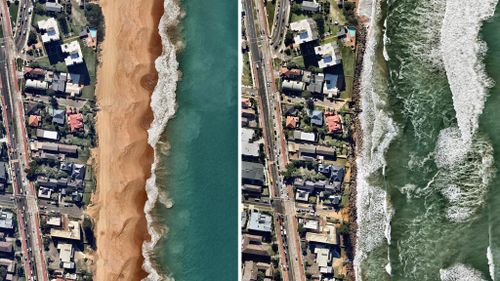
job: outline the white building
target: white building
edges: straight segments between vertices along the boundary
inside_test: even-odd
[[[47,43],[52,41],[56,41],[60,40],[60,35],[57,21],[53,18],[52,17],[45,20],[38,21],[38,27],[41,31],[45,31],[46,32],[41,35],[43,43]]]
[[[35,80],[27,79],[25,83],[25,88],[29,88],[39,90],[44,90],[48,89],[48,83],[44,81]]]
[[[66,84],[65,93],[71,96],[79,96],[81,92],[81,88],[78,84],[70,83],[72,82],[67,82]]]
[[[339,47],[337,43],[335,42],[331,42],[314,48],[316,54],[322,58],[318,61],[318,66],[321,68],[325,68],[327,67],[336,65],[341,63],[341,55]]]
[[[80,45],[78,41],[71,41],[73,42],[62,44],[61,46],[62,52],[69,55],[65,58],[65,62],[67,66],[70,66],[78,64],[83,63],[83,57]]]
[[[290,25],[291,30],[296,32],[298,33],[294,38],[294,42],[299,45],[308,42],[319,39],[316,30],[315,32],[316,24],[313,19],[304,19],[299,21],[293,22]]]

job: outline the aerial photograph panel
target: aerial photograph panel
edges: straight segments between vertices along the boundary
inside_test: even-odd
[[[242,281],[259,280],[327,281],[336,280],[418,280],[465,281],[498,280],[500,276],[499,259],[500,220],[498,216],[500,203],[498,166],[500,160],[498,104],[500,73],[500,12],[498,0],[476,2],[449,0],[424,1],[418,0],[242,0],[241,60],[242,64],[240,118],[241,171],[240,188],[240,277]]]
[[[238,170],[238,112],[238,1],[204,1],[204,6],[193,0],[98,0],[0,0],[0,108],[0,280],[178,280],[237,280],[238,265],[237,250],[238,200],[237,180]]]

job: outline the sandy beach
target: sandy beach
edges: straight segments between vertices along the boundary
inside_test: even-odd
[[[143,241],[149,238],[143,209],[146,200],[145,181],[149,177],[153,156],[153,150],[147,143],[147,131],[152,120],[152,113],[150,107],[150,97],[157,80],[157,76],[153,61],[161,54],[162,48],[158,31],[158,24],[163,11],[163,0],[150,0],[142,1],[122,0],[118,1],[100,0],[105,20],[105,37],[102,48],[96,93],[100,110],[97,115],[97,128],[99,142],[96,154],[97,189],[88,212],[96,221],[95,231],[97,242],[95,280],[140,280],[147,276],[142,268],[143,258],[141,250]]]

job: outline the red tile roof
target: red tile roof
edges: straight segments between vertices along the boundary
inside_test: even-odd
[[[41,121],[41,117],[37,115],[30,115],[29,118],[28,122],[29,126],[33,127],[37,127],[39,126]]]
[[[68,123],[70,127],[71,132],[79,131],[79,130],[83,129],[84,126],[83,121],[83,115],[80,113],[76,113],[78,114],[72,114],[68,116]]]
[[[327,132],[330,133],[339,133],[342,131],[342,127],[341,118],[339,114],[328,112],[329,113],[325,113],[325,120],[327,127]]]
[[[286,121],[286,125],[284,125],[288,128],[293,129],[297,127],[298,119],[298,117],[291,116],[287,116]]]

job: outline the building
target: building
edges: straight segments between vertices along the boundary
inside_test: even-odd
[[[6,167],[7,163],[5,162],[0,162],[0,183],[6,183],[8,178],[8,176]]]
[[[306,240],[308,243],[312,243],[321,245],[326,246],[338,246],[338,239],[336,231],[335,226],[331,225],[326,225],[321,233],[317,233],[307,232],[306,235]]]
[[[51,89],[56,92],[63,93],[65,92],[66,83],[67,77],[65,73],[54,73],[52,79]]]
[[[57,248],[59,252],[59,257],[61,264],[63,268],[68,270],[73,269],[75,268],[74,261],[73,263],[74,251],[73,246],[72,244],[64,243],[58,243]]]
[[[81,89],[83,88],[79,86],[81,85],[75,83],[67,82],[66,84],[65,93],[73,97],[78,96],[81,94]]]
[[[289,129],[293,129],[297,128],[297,124],[299,124],[299,117],[293,116],[287,116],[286,118],[285,127]]]
[[[325,120],[327,128],[327,132],[331,134],[339,134],[343,132],[342,127],[342,123],[341,116],[332,112],[326,112],[325,115]]]
[[[298,189],[296,192],[296,198],[295,196],[296,201],[308,202],[310,193],[304,190]]]
[[[72,114],[68,115],[68,124],[70,127],[70,131],[73,132],[81,131],[84,127],[83,119],[83,115],[80,113],[75,113],[77,114]]]
[[[299,92],[304,90],[305,89],[305,85],[304,83],[300,81],[284,80],[282,83],[282,89],[283,91],[294,92]]]
[[[44,81],[28,79],[25,82],[25,89],[40,90],[47,90],[48,88],[48,83]]]
[[[269,261],[271,254],[271,244],[263,242],[263,237],[258,235],[244,234],[242,238],[242,255],[244,260],[250,260]]]
[[[337,37],[341,40],[344,45],[344,46],[354,48],[356,44],[356,31],[355,27],[349,26],[350,27],[343,26],[345,27],[341,27],[340,31],[337,33]]]
[[[263,140],[262,139],[256,140],[253,141],[255,132],[253,129],[243,128],[241,130],[241,137],[242,147],[241,145],[242,153],[242,157],[244,161],[257,162],[259,161],[260,155],[260,146],[263,142]]]
[[[12,231],[14,228],[14,226],[13,213],[9,211],[5,210],[1,210],[0,213],[0,230],[6,232]]]
[[[81,234],[80,223],[77,221],[69,221],[66,229],[61,229],[63,230],[51,228],[50,232],[50,236],[51,235],[53,239],[63,240],[74,241],[80,241],[81,239]]]
[[[60,4],[56,2],[51,2],[47,1],[44,7],[46,12],[48,12],[57,13],[62,12],[63,8],[64,7]]]
[[[329,248],[323,247],[315,247],[314,252],[316,255],[316,262],[319,268],[321,273],[332,273],[332,266],[331,268],[332,256]]]
[[[248,231],[261,234],[271,234],[272,230],[272,217],[273,216],[256,211],[251,213],[248,223],[247,228]]]
[[[327,96],[329,98],[339,97],[341,85],[340,84],[341,80],[340,79],[340,75],[336,74],[325,73],[325,82],[323,88],[323,94]]]
[[[316,136],[314,132],[312,132],[308,133],[296,130],[293,132],[293,136],[294,140],[298,141],[311,142],[316,142]]]
[[[242,184],[250,184],[263,186],[265,184],[264,169],[264,165],[257,163],[245,161],[242,161]]]
[[[45,130],[41,129],[37,129],[36,132],[37,139],[38,138],[53,140],[58,140],[59,138],[58,132],[54,131]]]
[[[65,123],[65,111],[60,109],[52,109],[51,112],[52,118],[52,122],[60,125],[64,125]]]
[[[28,119],[28,125],[31,127],[36,127],[40,126],[41,120],[41,116],[35,115],[30,115]]]
[[[280,70],[280,76],[283,78],[293,80],[299,80],[302,78],[303,72],[302,70],[298,69],[289,69],[285,67],[281,67]]]
[[[322,73],[312,75],[310,81],[306,89],[313,94],[317,94],[321,95],[323,92],[324,74]]]
[[[303,1],[301,7],[302,11],[307,12],[315,13],[320,11],[321,9],[321,8],[320,4],[314,1]]]
[[[71,175],[71,176],[73,179],[84,180],[85,178],[86,169],[85,165],[81,164],[75,164],[77,163],[73,164],[73,169]]]
[[[291,30],[296,32],[297,34],[294,38],[294,42],[299,45],[304,43],[313,41],[318,39],[319,38],[316,30],[316,24],[313,19],[307,18],[309,19],[305,19],[298,21],[290,23],[290,28]]]
[[[45,70],[40,68],[34,68],[26,66],[23,69],[23,76],[27,79],[33,79],[37,80],[44,79],[45,77]]]
[[[307,231],[315,232],[319,232],[320,225],[318,220],[307,219],[303,224],[303,229],[305,229]]]
[[[78,64],[83,63],[83,57],[80,45],[78,41],[71,41],[73,42],[63,44],[61,45],[61,49],[63,53],[67,54],[67,57],[65,58],[65,62],[67,66],[72,66]]]
[[[316,56],[317,54],[320,58],[318,64],[319,68],[324,68],[340,64],[341,62],[341,55],[339,47],[337,43],[335,42],[331,42],[320,46],[316,46],[314,49]]]
[[[58,41],[60,40],[60,36],[58,24],[56,20],[56,19],[51,17],[45,20],[38,21],[38,28],[40,31],[44,31],[41,36],[42,40],[43,43],[47,43],[51,42]],[[48,1],[47,4],[49,3]]]
[[[311,114],[311,125],[322,126],[323,126],[323,112],[319,110],[314,110]]]

